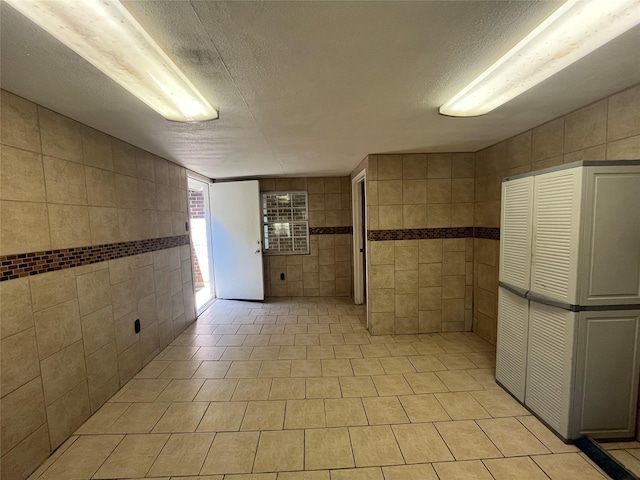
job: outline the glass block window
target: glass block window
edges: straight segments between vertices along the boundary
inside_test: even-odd
[[[307,192],[267,192],[262,194],[263,228],[263,249],[265,254],[309,254],[309,248]]]

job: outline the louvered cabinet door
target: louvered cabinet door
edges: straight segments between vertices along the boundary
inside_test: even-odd
[[[532,223],[532,205],[534,177],[527,177],[519,179],[503,182],[502,187],[500,260],[500,267],[499,276],[501,281],[524,290],[529,290],[530,278]]]
[[[499,383],[521,402],[524,402],[527,353],[527,338],[529,307],[529,301],[503,288],[499,288],[498,301],[498,313],[496,359],[496,378]]]
[[[580,222],[580,210],[582,187],[583,169],[575,168],[534,176],[533,213],[532,266],[530,290],[536,294],[570,304],[578,304],[577,291]]]
[[[575,326],[577,313],[562,309],[530,301],[529,316],[529,333],[527,351],[527,368],[525,404],[553,429],[565,438],[569,438],[569,424],[571,401],[573,369],[572,363],[575,339]]]

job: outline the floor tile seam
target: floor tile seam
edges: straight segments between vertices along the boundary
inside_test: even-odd
[[[485,471],[492,479],[496,479],[496,478],[488,467],[484,463],[485,460],[500,460],[500,458],[489,458],[485,459],[471,459],[448,461],[441,461],[432,463],[435,473],[436,471],[437,478],[440,478],[435,467],[437,465],[456,463],[456,464],[461,463],[466,463],[479,462],[481,466]],[[545,474],[547,473],[543,472],[546,478],[551,478]]]
[[[145,473],[143,477],[143,478],[147,476],[147,475],[151,470],[153,466],[169,441],[171,439],[172,433],[171,433],[167,435],[167,438],[163,444],[162,447]],[[155,434],[150,433],[148,434],[143,434],[146,435],[157,435]]]
[[[37,468],[28,478],[27,480],[37,480],[37,478],[41,478],[59,459],[81,436],[74,433],[70,438],[65,441],[62,445],[52,452],[42,465]],[[44,466],[44,463],[48,462],[53,456],[57,457],[47,465],[45,469],[38,473],[38,470]],[[72,439],[73,439],[68,445],[66,444]],[[61,449],[65,446],[64,450]],[[37,474],[37,477],[33,476]]]
[[[132,382],[136,379],[134,375],[134,377],[126,383],[108,399],[105,403],[117,403],[117,400],[122,397],[123,394],[130,388],[131,388]]]
[[[354,466],[354,468],[357,468],[356,460],[355,459],[355,454],[353,446],[353,441],[351,436],[351,432],[349,427],[336,427],[339,428],[346,428],[347,434],[349,441],[350,450],[351,456],[351,460]],[[330,475],[331,477],[331,472]]]
[[[488,437],[498,450],[503,456],[503,457],[508,458],[513,457],[510,455],[506,455],[505,453],[498,445],[491,436],[488,431],[483,428],[481,423],[479,423],[479,419],[474,420],[483,433]],[[552,453],[543,443],[539,441],[535,435],[531,434],[534,439],[543,446],[543,448],[548,451],[541,454],[547,454]],[[487,419],[480,419],[483,420],[496,420],[496,418],[492,416],[491,418]],[[502,418],[515,418],[512,416],[508,417],[499,417]],[[529,433],[527,429],[523,426],[526,432]],[[517,423],[522,426],[520,422]],[[523,456],[521,455],[514,455],[517,456]]]
[[[404,463],[402,464],[397,464],[375,465],[368,465],[359,468],[367,468],[376,467],[381,469],[383,465],[384,466],[393,466],[408,465],[403,452],[397,439],[392,424],[385,424],[381,425],[376,425],[372,427],[388,427],[388,429],[391,433],[398,451],[400,453]],[[352,428],[367,428],[365,427],[348,427],[350,431]]]
[[[245,403],[242,415],[242,419],[240,421],[238,426],[238,430],[206,430],[198,431],[200,424],[194,433],[213,433],[215,434],[229,432],[240,432],[240,429],[245,416],[248,405],[248,401],[230,401],[226,402],[209,402],[209,406],[205,412],[205,414],[202,418],[200,422],[201,423],[209,409],[213,403]]]
[[[362,404],[362,407],[364,411],[368,426],[372,426],[370,415],[368,411],[367,410],[364,399],[365,397],[362,397],[360,400]],[[366,397],[367,398],[381,398],[378,396],[376,397]]]
[[[629,452],[629,449],[612,449],[607,451],[607,454],[613,457],[616,462],[617,462],[633,474],[637,476],[640,472],[640,468],[639,459],[633,454]],[[594,462],[594,461],[587,456],[592,464],[595,464],[599,471],[603,469]],[[622,458],[609,452],[618,452],[618,455],[623,453]],[[585,454],[585,451],[580,453]]]
[[[213,432],[212,439],[206,454],[205,454],[203,458],[202,463],[198,471],[198,476],[201,474],[207,459],[208,459],[210,454],[213,447],[213,444],[219,432]]]
[[[396,430],[394,427],[394,425],[390,425],[390,428],[396,442],[396,443],[406,465],[410,465],[400,444]],[[442,438],[442,440],[444,444],[447,448],[452,456],[454,458],[450,451],[449,447],[448,446],[444,441]],[[434,431],[435,429],[439,436],[439,434],[435,428],[434,426]],[[411,426],[414,423],[410,423]],[[425,423],[430,423],[428,422],[422,422]]]
[[[247,408],[246,406],[244,417],[241,423],[240,431],[281,431],[285,430],[284,428],[286,405],[286,400],[272,400],[266,399],[268,400],[251,400],[247,402]],[[282,421],[279,428],[262,428],[257,430],[251,429],[243,430],[242,427],[244,423],[246,417],[246,413],[249,408],[249,403],[260,403],[263,402],[269,402],[274,403],[279,402],[283,402],[284,404],[283,412],[282,417]]]
[[[151,430],[148,434],[163,434],[170,433],[168,434],[179,433],[196,433],[197,428],[191,431],[183,430],[184,431],[179,431],[165,432],[155,431],[158,426],[162,421],[165,416],[173,406],[177,404],[192,405],[200,403],[205,403],[209,404],[211,402],[202,401],[198,402],[190,401],[178,401],[176,402],[168,402],[169,406],[163,413],[160,417],[158,421]],[[208,407],[208,405],[202,414],[200,419],[197,424],[199,424],[206,411]],[[157,402],[160,403],[166,403],[164,402]]]
[[[536,418],[534,416],[530,414],[531,415],[522,415],[514,416],[514,417],[519,423],[521,425],[530,433],[541,443],[547,448],[551,454],[558,454],[555,452],[553,452],[549,446],[525,424],[519,418],[530,417]],[[553,435],[555,434],[549,430],[549,432]],[[544,428],[548,428],[542,424],[541,424]],[[565,452],[558,452],[561,453],[567,453]]]
[[[405,416],[407,420],[407,422],[398,423],[394,422],[390,422],[389,425],[398,424],[411,424],[413,423],[404,406],[400,400],[399,395],[393,395],[393,396],[402,409]],[[388,397],[383,397],[386,398],[390,398]],[[376,398],[380,398],[382,397],[378,397]]]
[[[147,432],[120,432],[119,434],[127,435],[128,434],[150,434],[151,432],[159,422],[169,408],[172,402],[154,402],[132,402],[131,404],[123,413],[118,419],[118,420],[127,413],[128,410],[136,405],[144,404],[155,405],[160,405],[165,404],[166,406],[159,417]],[[116,424],[117,420],[113,422],[109,428],[109,430]],[[118,432],[107,432],[107,434],[118,434]]]
[[[468,391],[468,392],[472,397],[491,417],[491,419],[501,418],[516,417],[516,415],[494,415],[494,414],[490,412],[489,407],[485,406],[482,401],[478,399],[479,398],[475,395],[479,392],[490,392],[490,390],[486,389],[482,389],[484,390],[476,390]]]
[[[467,420],[473,422],[481,432],[491,443],[502,456],[504,458],[508,458],[494,441],[484,430],[478,422],[477,419],[470,419],[472,420]]]
[[[118,417],[113,420],[105,430],[105,432],[100,434],[104,435],[113,434],[109,431],[116,422],[134,405],[137,403],[149,403],[147,402],[110,402],[116,404],[129,403],[129,404],[126,409],[122,411]],[[86,434],[89,435],[93,435],[91,434]],[[80,434],[78,435],[82,435],[84,434]]]
[[[637,460],[640,461],[640,459],[636,454],[635,452],[632,452],[632,450],[636,450],[640,447],[631,447],[633,448],[629,448],[617,449],[618,450],[623,450],[633,457]],[[615,448],[614,450],[616,450]]]
[[[234,389],[234,393],[233,393],[230,401],[250,401],[250,399],[240,400],[234,400],[233,398],[235,395],[242,380],[248,380],[246,381],[253,380],[260,380],[257,378],[230,378],[227,380],[235,380],[237,381],[236,386]],[[269,393],[270,393],[272,381],[270,381],[269,386]],[[267,394],[267,398],[268,396],[270,394]]]
[[[417,397],[423,395],[429,395],[433,397],[433,398],[449,418],[451,420],[452,420],[449,414],[440,403],[437,399],[434,394],[415,394],[414,392],[414,395],[401,395],[403,396],[398,395],[397,397],[400,403],[405,411],[405,413],[411,424],[418,423],[425,423],[423,422],[415,422],[412,420],[407,408],[402,400],[402,398],[409,397]]]
[[[202,422],[205,417],[207,412],[208,412],[212,402],[201,402],[203,403],[207,403],[207,407],[206,407],[197,424],[193,432],[194,433],[200,433],[198,431]],[[197,403],[192,400],[191,403]],[[205,382],[202,383],[203,387]],[[194,398],[195,400],[195,395]]]
[[[548,454],[544,454],[542,455],[530,455],[529,458],[534,462],[536,466],[542,470],[545,474],[552,478],[547,472],[543,466],[537,461],[537,457],[544,457],[548,456]],[[569,452],[567,453],[562,453],[550,454],[553,455],[563,455],[561,456],[568,455],[577,455],[578,452]]]
[[[118,446],[123,442],[127,435],[128,434],[119,434],[123,436],[122,437],[109,453],[100,464],[94,471],[90,476],[90,478],[94,478],[94,477],[100,469],[106,462],[110,456],[114,453]]]
[[[480,461],[493,478],[495,478],[495,476],[488,465],[486,463],[487,461],[496,460],[502,460],[500,459],[481,459]],[[527,458],[532,461],[530,456],[526,455],[521,455],[523,456],[505,457],[505,459],[510,458],[508,459],[515,458]],[[551,478],[537,465],[534,461],[534,466],[540,470],[547,478]]]
[[[214,380],[235,380],[235,385],[231,394],[228,401],[233,401],[233,397],[238,387],[239,381],[239,379],[234,379],[218,378]],[[203,383],[203,387],[207,380],[209,380],[210,379],[205,379],[205,382]],[[209,402],[212,403],[214,402]]]
[[[170,362],[172,363],[183,362],[199,362],[198,367],[197,366],[193,372],[192,372],[190,376],[186,377],[174,377],[176,376],[163,377],[161,376],[167,369],[171,367],[169,364],[157,378],[158,379],[181,380],[187,380],[194,379],[193,376],[202,364],[204,360],[174,360]]]

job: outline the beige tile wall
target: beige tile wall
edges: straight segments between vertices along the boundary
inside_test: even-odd
[[[350,296],[352,292],[352,234],[324,234],[310,236],[310,255],[263,255],[264,267],[265,291],[267,296]],[[349,177],[311,177],[309,178],[290,178],[260,179],[260,191],[308,191],[309,227],[328,227],[351,226],[351,185]],[[285,273],[285,279],[281,280],[281,273]]]
[[[399,334],[470,330],[472,317],[472,279],[473,239],[430,239],[426,240],[369,241],[368,282],[368,303],[370,331],[374,334]]]
[[[500,227],[500,209],[501,181],[505,176],[528,172],[580,160],[603,160],[640,159],[640,84],[562,117],[515,136],[476,153],[475,198],[475,227]],[[491,343],[495,343],[496,338],[499,241],[476,239],[474,261],[474,331]]]
[[[195,314],[189,246],[184,246],[0,283],[1,371],[0,389],[2,478],[25,478],[52,451],[59,446],[75,429],[195,319]],[[186,171],[178,166],[2,90],[1,107],[2,122],[0,164],[0,255],[185,234],[186,215]],[[141,319],[141,333],[134,333],[133,320]]]
[[[470,330],[472,318],[472,281],[473,241],[469,238],[439,240],[367,241],[368,275],[368,312],[371,332],[378,334],[398,333],[396,334]],[[371,155],[359,168],[367,168],[367,202],[368,230],[458,227],[473,226],[474,154],[456,153],[436,154],[384,155]]]
[[[358,165],[352,176],[366,168],[367,174],[367,213],[370,230],[468,226],[500,227],[500,186],[503,177],[579,160],[594,159],[640,159],[640,86],[636,86],[475,153],[455,154],[370,155]],[[420,259],[410,267],[418,273],[417,293],[396,293],[397,272],[408,271],[396,266],[395,249],[414,251],[409,245],[414,241],[367,242],[369,295],[368,316],[373,333],[405,333],[413,331],[437,331],[473,326],[473,331],[495,344],[496,328],[499,241],[476,239],[465,243],[465,278],[464,317],[450,313],[460,311],[459,299],[446,298],[444,285],[424,285],[428,278],[430,282],[444,282],[444,274],[437,280],[438,261],[428,265]],[[441,309],[422,309],[437,304],[437,287],[441,288]],[[461,279],[446,279],[450,287],[455,281],[459,288]],[[404,285],[403,279],[416,275],[402,272],[400,282]],[[426,312],[441,312],[442,319],[438,330],[438,314]],[[428,268],[432,270],[428,277],[423,273]]]
[[[2,90],[1,95],[1,109],[2,127],[0,175],[0,255],[118,242],[185,234],[187,217],[186,170],[175,164]]]
[[[472,226],[474,206],[474,154],[464,153],[440,153],[435,154],[383,155],[370,155],[368,160],[367,187],[368,229],[374,230],[425,228],[460,227]]]

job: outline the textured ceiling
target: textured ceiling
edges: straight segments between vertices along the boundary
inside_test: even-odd
[[[199,124],[169,123],[63,45],[3,3],[0,11],[1,87],[213,178],[349,174],[366,154],[400,152],[475,151],[634,84],[640,82],[640,28],[636,28],[533,89],[483,117],[465,119],[439,116],[436,109],[524,36],[561,3],[552,1],[278,2],[150,1],[124,1],[129,10],[220,112],[220,120]]]

